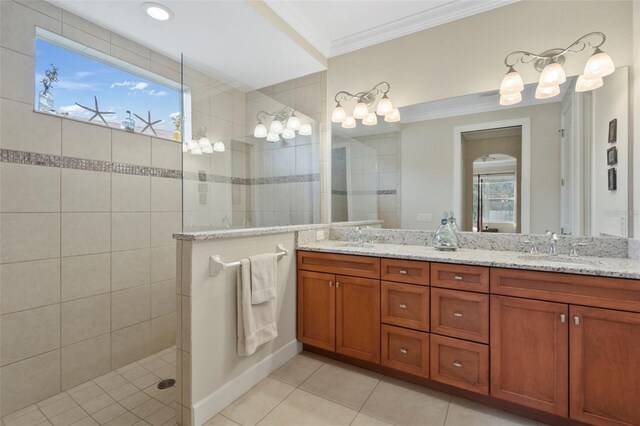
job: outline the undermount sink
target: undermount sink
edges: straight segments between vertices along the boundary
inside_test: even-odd
[[[527,260],[538,260],[550,262],[570,264],[584,265],[597,266],[601,264],[601,262],[592,259],[588,259],[577,257],[573,257],[557,255],[537,254],[525,254],[525,255],[518,256],[522,259]]]

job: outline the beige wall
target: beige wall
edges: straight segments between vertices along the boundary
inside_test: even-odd
[[[632,177],[634,183],[633,190],[633,213],[634,221],[633,228],[636,239],[640,239],[640,185],[638,182],[640,178],[640,2],[636,1],[633,4],[633,44],[634,60],[632,68],[632,83],[633,91],[632,114],[633,120],[632,125],[633,147],[633,159],[634,157]]]
[[[1,408],[4,415],[41,400],[175,344],[175,244],[170,235],[181,228],[181,179],[88,170],[78,166],[47,166],[1,162],[0,167],[1,247],[0,251],[1,309]],[[174,142],[110,129],[101,126],[33,112],[34,88],[34,30],[38,26],[170,78],[179,78],[179,64],[47,3],[1,1],[0,118],[2,122],[0,145],[1,149],[178,170],[182,167],[180,145]]]
[[[559,229],[560,217],[560,126],[560,102],[537,106],[527,107],[434,120],[406,124],[402,126],[401,144],[402,203],[402,217],[401,224],[403,229],[436,229],[443,211],[453,210],[453,141],[454,127],[473,124],[527,117],[531,118],[531,233],[542,233],[547,229]],[[432,222],[417,222],[417,215],[423,213],[432,213]]]

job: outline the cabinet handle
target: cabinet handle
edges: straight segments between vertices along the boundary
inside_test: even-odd
[[[399,273],[404,275],[408,273],[407,270],[403,269],[402,269],[398,271],[400,272]]]
[[[462,367],[462,363],[460,361],[456,361],[452,364],[457,368],[461,368]]]
[[[333,281],[330,281],[329,283],[329,287],[333,287]]]
[[[408,349],[404,348],[401,348],[400,351],[402,354],[406,354],[408,353]]]
[[[340,282],[336,282],[336,288],[339,288],[341,283]]]
[[[561,314],[560,317],[560,319],[561,323],[565,323],[566,321],[566,316],[565,314]]]
[[[455,274],[454,279],[459,281],[463,280],[463,276],[461,275],[456,275]]]
[[[407,307],[407,305],[403,303],[400,303],[399,306],[401,309],[406,309]]]
[[[580,318],[578,316],[574,316],[574,321],[575,325],[580,325]]]
[[[452,314],[456,317],[463,317],[463,313],[461,312],[457,311]]]

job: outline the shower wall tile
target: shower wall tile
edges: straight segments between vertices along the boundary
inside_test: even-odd
[[[1,21],[0,30],[0,45],[18,52],[33,56],[34,43],[33,42],[33,27],[40,27],[59,34],[61,30],[61,26],[60,21],[52,18],[29,8],[24,5],[14,2],[4,1],[0,3],[0,17]]]
[[[152,353],[158,352],[168,347],[176,345],[176,334],[177,330],[176,323],[177,320],[175,312],[155,318],[151,320],[151,349]],[[175,301],[175,293],[173,296]]]
[[[170,246],[151,248],[151,283],[169,280],[174,278],[176,274],[176,264],[175,266],[176,248],[175,244]]]
[[[150,285],[145,285],[111,293],[111,330],[118,330],[150,319]]]
[[[182,166],[182,151],[181,144],[175,142],[154,138],[152,138],[151,164],[154,167],[177,170],[181,170]]]
[[[4,164],[0,169],[0,205],[2,212],[55,212],[60,211],[60,170],[56,168],[35,166],[19,164]]]
[[[62,391],[67,390],[95,378],[105,374],[111,370],[110,359],[111,355],[110,346],[110,333],[99,336],[61,348],[61,381]]]
[[[1,332],[0,358],[2,366],[35,356],[58,348],[60,340],[60,305],[56,304],[48,306],[9,314],[2,317]]]
[[[62,155],[73,157],[106,161],[111,161],[111,130],[97,125],[70,120],[62,120]]]
[[[0,50],[0,75],[2,75],[2,79],[0,79],[0,97],[29,104],[31,104],[34,98],[34,84],[33,80],[34,58],[3,47]]]
[[[88,254],[109,252],[111,248],[110,243],[111,239],[110,234],[110,213],[62,213],[61,239],[62,256],[74,256]]]
[[[10,313],[52,304],[60,302],[60,259],[50,259],[46,260],[0,265],[0,304],[0,314],[5,315]]]
[[[156,318],[160,316],[175,312],[176,310],[176,301],[175,297],[176,289],[176,283],[175,279],[155,283],[151,285],[151,318]]]
[[[62,303],[61,314],[61,327],[62,345],[64,346],[104,334],[110,332],[110,294],[105,294]]]
[[[121,212],[145,212],[150,210],[151,188],[150,176],[142,176],[119,174],[114,174],[111,174],[111,210]]]
[[[60,213],[2,213],[0,219],[0,233],[2,237],[0,241],[0,259],[6,263],[55,258],[60,256]]]
[[[154,247],[175,245],[175,240],[173,240],[172,235],[181,231],[182,225],[182,216],[180,212],[151,212],[151,246]]]
[[[127,132],[112,132],[112,161],[116,162],[146,166],[151,166],[151,137],[141,135]]]
[[[156,177],[151,177],[151,210],[158,212],[179,212],[182,208],[182,181],[177,179],[171,179]]]
[[[112,291],[121,290],[150,283],[151,255],[150,249],[144,249],[132,250],[112,252],[111,256],[111,287]]]
[[[151,354],[151,323],[148,321],[136,325],[118,330],[111,333],[111,369],[114,370],[141,359]]]
[[[150,213],[112,213],[112,225],[111,229],[112,235],[112,251],[136,249],[150,247]]]
[[[79,256],[67,257],[61,259],[61,301],[67,301],[111,292],[111,253],[103,253],[103,254]]]
[[[2,125],[0,129],[0,148],[59,155],[61,151],[61,118],[40,114],[33,114],[33,105],[0,98],[0,111],[2,111]],[[1,5],[11,2],[3,1]],[[24,123],[31,123],[26,127]]]
[[[61,169],[62,180],[61,200],[63,212],[106,212],[110,211],[111,202],[110,197],[111,187],[110,174],[102,172],[68,169]]]
[[[103,53],[109,54],[109,42],[105,40],[95,36],[88,32],[84,31],[66,23],[62,23],[62,35],[67,38],[89,47],[93,49],[97,50]]]

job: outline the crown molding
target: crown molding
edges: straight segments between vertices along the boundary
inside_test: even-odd
[[[514,3],[520,0],[499,0],[473,1],[455,0],[443,5],[420,12],[371,29],[360,32],[331,42],[328,57],[333,57],[397,38],[470,16]],[[279,6],[288,2],[278,2]],[[268,4],[277,2],[269,0]],[[288,5],[287,9],[295,7]]]

